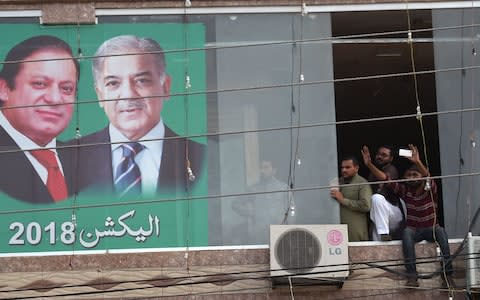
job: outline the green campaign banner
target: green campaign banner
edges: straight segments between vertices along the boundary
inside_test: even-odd
[[[5,255],[22,253],[163,248],[167,247],[208,246],[208,195],[207,126],[205,35],[204,25],[195,23],[111,23],[92,25],[47,27],[36,24],[4,24],[0,25],[2,32],[0,86],[0,166],[0,254]]]

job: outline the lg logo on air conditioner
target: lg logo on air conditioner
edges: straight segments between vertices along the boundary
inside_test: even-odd
[[[343,235],[340,231],[336,230],[330,230],[327,234],[327,240],[329,245],[334,247],[329,247],[329,255],[341,255],[342,251],[341,247],[337,247],[344,241]]]

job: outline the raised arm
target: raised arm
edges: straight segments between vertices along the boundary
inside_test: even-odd
[[[370,171],[377,179],[382,181],[387,180],[387,175],[382,171],[375,166],[372,161],[369,149],[367,146],[363,146],[362,150],[361,151],[364,163],[366,166]]]
[[[408,145],[412,152],[412,156],[407,158],[417,166],[419,171],[422,175],[423,177],[427,177],[431,175],[430,174],[428,170],[421,160],[420,157],[419,152],[417,147],[411,144]]]

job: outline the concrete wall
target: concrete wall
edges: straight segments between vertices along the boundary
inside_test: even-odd
[[[291,299],[292,290],[296,299],[340,299],[352,297],[364,297],[371,299],[445,299],[448,292],[440,290],[441,282],[438,276],[431,279],[420,280],[420,287],[416,289],[408,289],[404,288],[405,279],[401,276],[368,266],[364,262],[370,262],[385,266],[399,272],[403,271],[400,242],[390,242],[363,244],[350,242],[349,251],[350,275],[341,289],[331,285],[318,285],[304,286],[294,281],[291,291],[288,285],[272,285],[269,275],[269,249],[246,249],[158,252],[123,254],[75,255],[40,257],[9,257],[0,258],[0,298],[47,297],[59,297],[57,299],[123,299],[127,298],[170,299],[193,299],[238,299]],[[461,255],[454,263],[455,273],[454,278],[458,287],[465,286],[464,260]],[[417,257],[435,257],[435,246],[430,243],[417,244]],[[438,269],[438,263],[424,263],[419,259],[418,272],[428,273]],[[451,244],[451,250],[455,251],[459,244]]]
[[[438,117],[442,176],[461,174],[466,175],[460,177],[456,176],[442,179],[444,213],[445,225],[450,237],[463,237],[466,233],[480,204],[478,197],[480,192],[479,177],[480,160],[478,158],[480,119],[478,108],[480,104],[480,72],[478,66],[480,62],[480,57],[472,52],[475,47],[477,53],[480,48],[480,28],[468,25],[480,23],[480,9],[445,9],[433,11],[432,16],[433,27],[442,28],[450,27],[452,29],[434,30],[434,42],[435,70],[450,70],[436,73],[437,105],[439,111],[454,111],[448,114],[443,114]],[[480,223],[476,221],[473,225],[472,231],[474,235],[480,235]]]

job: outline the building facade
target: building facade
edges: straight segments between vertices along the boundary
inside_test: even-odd
[[[336,224],[340,221],[338,204],[330,198],[329,190],[337,177],[339,159],[350,154],[361,158],[360,148],[366,144],[372,149],[385,144],[404,149],[409,143],[418,145],[434,179],[441,184],[438,217],[451,238],[462,239],[469,230],[476,236],[480,227],[476,223],[479,165],[477,157],[479,89],[478,61],[480,10],[478,1],[394,3],[390,2],[250,1],[192,1],[68,2],[0,1],[0,26],[5,34],[0,49],[2,59],[16,43],[33,36],[52,35],[67,41],[80,65],[80,76],[74,109],[69,125],[58,137],[59,141],[76,141],[105,127],[109,122],[100,106],[91,64],[99,45],[115,36],[134,35],[155,40],[163,49],[171,84],[168,100],[163,98],[162,121],[180,137],[203,146],[206,150],[193,177],[185,177],[185,188],[125,199],[119,197],[76,190],[64,202],[34,205],[4,194],[0,221],[2,273],[7,279],[17,274],[22,280],[5,282],[4,297],[48,296],[92,299],[101,297],[122,298],[188,297],[219,298],[291,298],[291,293],[310,299],[320,296],[330,299],[349,297],[406,297],[402,277],[365,264],[365,269],[355,267],[366,262],[402,261],[399,241],[388,243],[351,243],[349,249],[352,272],[341,291],[331,287],[281,286],[273,289],[269,271],[269,224]],[[443,295],[436,277],[421,283],[429,289],[414,292],[416,298]],[[419,257],[435,257],[435,247],[427,244],[419,246]],[[184,174],[196,163],[187,142]],[[460,258],[456,263],[459,282],[464,280],[464,261]],[[78,161],[71,174],[73,183],[80,180]],[[397,157],[395,163],[402,173],[408,161]],[[434,271],[436,263],[429,263],[421,271]],[[66,146],[73,158],[78,148]],[[392,263],[394,272],[403,268]],[[452,250],[457,250],[457,240],[452,243]]]

